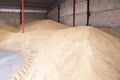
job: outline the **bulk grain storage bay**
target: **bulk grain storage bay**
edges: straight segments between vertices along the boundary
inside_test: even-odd
[[[120,0],[0,0],[0,80],[120,80],[120,22]]]

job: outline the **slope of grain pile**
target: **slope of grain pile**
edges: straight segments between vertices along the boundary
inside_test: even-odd
[[[2,24],[0,25],[0,29],[3,29],[7,31],[14,32],[19,32],[19,28],[15,26]]]
[[[69,26],[55,22],[51,20],[40,20],[36,21],[33,21],[29,23],[25,24],[25,32],[26,34],[21,33],[21,31],[20,31],[21,29],[19,29],[19,33],[10,33],[10,29],[11,30],[17,31],[11,27],[14,27],[12,26],[5,26],[6,28],[5,30],[7,31],[3,32],[2,30],[1,34],[3,34],[2,36],[6,37],[8,38],[6,38],[0,42],[1,44],[2,42],[1,47],[2,51],[4,49],[9,50],[13,50],[22,51],[22,53],[26,52],[28,50],[32,52],[28,47],[31,47],[29,46],[26,47],[26,45],[32,44],[33,42],[28,41],[27,38],[29,39],[28,37],[31,37],[27,35],[33,35],[35,38],[35,35],[39,35],[39,38],[41,42],[41,38],[45,37],[45,35],[49,35],[49,33],[54,32],[50,30],[57,30],[67,28],[69,28]],[[5,32],[9,32],[9,36],[4,35],[5,34],[8,34]],[[25,44],[21,42],[24,40]],[[5,44],[9,45],[10,46],[5,46]],[[10,47],[12,46],[16,45],[15,46],[17,47]],[[4,28],[4,26],[1,26],[1,28]],[[26,40],[23,39],[25,39],[26,37]],[[19,27],[21,27],[20,25]],[[0,37],[2,38],[4,37]]]
[[[21,33],[12,33],[8,36],[7,36],[5,40],[0,41],[0,49],[15,50],[19,52],[23,53],[21,57],[23,57],[22,59],[26,61],[25,64],[16,73],[13,80],[64,80],[119,80],[120,78],[120,38],[112,35],[103,31],[100,29],[92,27],[87,27],[83,27],[67,28],[65,29],[54,31],[45,30],[45,33],[38,31],[30,31],[23,34]],[[40,33],[45,34],[41,37]]]
[[[99,28],[102,30],[108,33],[109,34],[110,34],[119,38],[120,38],[120,32],[117,31],[112,29],[113,28]]]
[[[33,21],[26,24],[25,25],[25,31],[29,31],[38,30],[42,30],[46,29],[51,30],[55,30],[59,29],[68,28],[69,26],[62,24],[56,22],[51,20],[36,20],[38,21]]]
[[[69,28],[69,26],[62,24],[56,22],[51,20],[36,20],[38,21],[33,21],[25,24],[25,32],[36,30],[56,30],[60,29]],[[0,29],[3,29],[7,31],[14,32],[19,32],[20,31],[21,33],[21,28],[20,24],[10,25],[0,24]]]
[[[18,71],[18,74],[15,75],[15,77],[20,79],[21,80],[54,80],[52,79],[59,80],[119,80],[120,78],[120,55],[120,38],[118,38],[102,31],[98,29],[91,27],[78,27],[76,28],[66,29],[57,31],[46,37],[45,40],[44,40],[40,42],[39,35],[34,36],[29,35],[31,39],[30,41],[33,42],[34,40],[34,44],[31,44],[31,49],[36,52],[34,53],[36,54],[32,62],[28,62],[29,64],[24,65],[27,66],[27,71],[25,67],[24,67],[20,70],[26,70],[26,71],[22,73]]]

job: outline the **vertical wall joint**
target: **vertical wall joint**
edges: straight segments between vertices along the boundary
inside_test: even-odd
[[[60,4],[58,4],[58,22],[60,22]]]
[[[87,0],[87,26],[89,26],[89,22],[90,14],[90,0]]]
[[[75,5],[76,7],[75,3],[76,5],[76,0],[73,0],[73,27],[75,27]]]

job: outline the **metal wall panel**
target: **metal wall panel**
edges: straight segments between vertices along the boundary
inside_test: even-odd
[[[68,25],[73,26],[73,0],[66,0],[65,2],[60,5],[60,22]],[[75,22],[75,26],[84,25],[88,24],[87,23],[86,20],[87,22],[87,0],[76,0],[76,16],[75,14],[76,17]],[[57,19],[55,19],[56,17],[57,18],[58,14],[57,16],[57,11],[54,9],[48,12],[48,16],[50,19],[57,20]],[[55,18],[53,19],[53,16]]]
[[[20,22],[20,13],[18,12],[0,12],[0,24],[20,24],[21,20]],[[46,18],[46,13],[25,13],[25,23],[35,20],[42,20]]]
[[[90,10],[91,14],[90,19],[90,23],[92,26],[103,27],[108,27],[117,28],[118,29],[119,28],[120,30],[120,0],[90,0]]]
[[[119,29],[120,31],[120,0],[90,0],[90,16],[89,23],[91,26],[100,27],[111,27],[117,29]],[[77,26],[86,25],[87,23],[87,0],[76,0],[76,16],[75,25]],[[60,22],[66,24],[73,26],[72,25],[73,11],[72,6],[73,8],[72,1],[74,0],[66,0],[65,2],[60,5]],[[56,12],[52,14],[57,14],[57,13],[54,9],[50,11],[54,12]],[[54,17],[58,15],[54,15],[50,14],[53,16],[49,17],[52,19],[52,17],[56,18]]]

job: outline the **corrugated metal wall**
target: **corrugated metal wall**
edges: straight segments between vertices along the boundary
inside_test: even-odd
[[[0,24],[20,24],[21,20],[20,22],[21,18],[20,15],[21,17],[20,12],[0,12]],[[36,13],[38,12],[33,13],[35,12],[29,12],[31,13],[26,12],[28,13],[25,13],[25,23],[35,20],[41,20],[46,19],[46,13],[45,12],[41,13],[43,12]]]
[[[13,13],[7,12],[3,13],[5,12],[0,12],[0,24],[20,24],[20,13]]]
[[[55,20],[53,21],[58,21],[58,7],[57,7],[52,10],[48,12],[47,18],[50,19]]]
[[[107,27],[120,28],[120,0],[90,0],[90,25],[98,27]],[[73,7],[72,3],[73,5],[73,0],[66,0],[65,2],[60,5],[60,22],[63,23],[67,24],[72,26],[73,20],[73,9],[72,5]],[[76,0],[76,20],[75,24],[76,26],[81,25],[79,26],[83,25],[86,25],[87,23],[87,0]],[[57,11],[56,9],[58,8],[54,9],[50,11],[49,10],[48,17],[48,18],[53,19],[54,17],[54,20],[58,20],[56,19],[55,19],[57,15]]]
[[[90,0],[90,9],[91,13],[90,20],[90,24],[94,26],[103,27],[114,27],[115,28],[120,27],[120,0]]]
[[[73,25],[73,0],[66,0],[65,2],[60,5],[60,22],[71,26]],[[75,18],[76,16],[75,25],[77,26],[82,25],[86,25],[87,23],[86,24],[87,18],[87,0],[76,0],[76,14]],[[58,8],[56,8],[48,12],[48,18],[51,19],[56,20],[57,22],[58,18],[57,20],[58,16],[57,18],[58,14],[57,11],[58,13]]]
[[[25,16],[25,23],[35,20],[41,20],[46,19],[46,13],[26,13]]]

